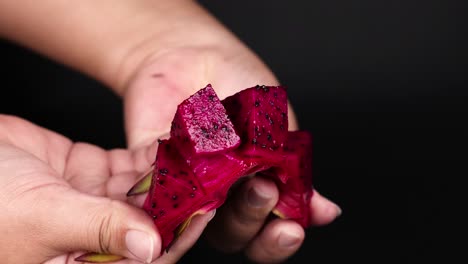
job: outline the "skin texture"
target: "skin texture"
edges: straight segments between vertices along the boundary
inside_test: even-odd
[[[125,193],[152,164],[156,150],[156,139],[167,135],[177,104],[210,82],[221,99],[243,89],[257,84],[274,85],[279,83],[267,66],[247,47],[195,2],[185,0],[163,1],[90,0],[72,1],[43,0],[39,6],[35,1],[22,0],[14,1],[0,0],[0,35],[56,60],[100,81],[121,96],[124,103],[125,127],[128,148],[108,151],[85,143],[78,143],[16,117],[0,115],[0,233],[5,234],[0,241],[0,258],[8,263],[73,263],[73,258],[86,251],[103,251],[138,259],[127,249],[125,235],[129,229],[142,231],[151,237],[151,244],[140,243],[139,253],[154,253],[148,258],[139,258],[140,262],[174,263],[190,248],[200,236],[212,215],[208,214],[196,218],[168,254],[158,257],[160,238],[150,218],[139,208],[142,198],[126,200]],[[296,223],[278,219],[266,221],[278,198],[278,191],[272,182],[254,177],[239,184],[228,201],[219,210],[202,235],[218,249],[227,252],[243,251],[252,260],[259,263],[274,263],[283,261],[299,248],[304,238],[304,231]],[[341,212],[335,204],[315,192],[310,205],[314,226],[331,223]],[[290,131],[297,128],[292,107],[290,107]],[[118,263],[133,263],[127,259]]]

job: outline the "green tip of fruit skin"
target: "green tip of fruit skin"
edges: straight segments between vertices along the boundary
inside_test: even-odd
[[[118,261],[124,259],[124,257],[116,255],[109,254],[93,253],[86,253],[82,255],[76,258],[75,257],[75,261],[87,263],[108,263]]]
[[[140,180],[127,192],[127,196],[132,196],[142,194],[148,192],[150,188],[153,175],[153,166],[152,169],[147,173],[146,173],[144,177]]]

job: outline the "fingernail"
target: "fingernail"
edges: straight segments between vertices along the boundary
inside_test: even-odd
[[[131,230],[127,232],[125,240],[127,249],[136,259],[145,263],[151,263],[153,256],[154,242],[151,236],[141,231]]]
[[[210,221],[215,217],[216,213],[216,209],[212,210],[210,217],[208,221]]]
[[[252,188],[248,191],[247,196],[247,202],[253,207],[262,207],[266,205],[270,199],[272,197],[269,197],[263,193],[255,189],[257,188]]]
[[[297,245],[301,242],[301,238],[298,236],[297,235],[284,232],[281,232],[279,238],[278,243],[280,247],[287,248],[289,248]]]
[[[340,216],[342,213],[342,209],[336,204],[334,204],[336,208],[336,218]]]

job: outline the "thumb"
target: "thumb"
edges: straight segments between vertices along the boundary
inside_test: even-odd
[[[72,189],[68,189],[49,195],[41,201],[45,203],[35,207],[42,210],[37,214],[43,216],[39,221],[44,231],[43,237],[47,240],[45,245],[51,245],[61,252],[87,251],[114,254],[147,263],[151,262],[160,255],[161,239],[151,218],[140,209],[127,204],[123,202],[102,197],[89,196]]]

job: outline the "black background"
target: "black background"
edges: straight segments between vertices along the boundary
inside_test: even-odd
[[[451,243],[451,229],[463,207],[449,209],[452,183],[450,176],[462,177],[466,161],[467,59],[466,22],[464,5],[455,1],[375,0],[354,1],[340,0],[289,1],[206,1],[200,1],[263,58],[289,90],[291,100],[303,129],[310,130],[314,136],[314,182],[317,189],[341,205],[344,214],[330,226],[309,229],[303,247],[287,263],[400,263],[421,263],[433,260],[447,261],[455,253],[442,246]],[[80,74],[12,44],[0,41],[1,88],[0,112],[17,115],[65,135],[76,141],[86,141],[108,148],[125,147],[121,101],[100,84]],[[226,263],[245,263],[241,255],[225,255],[215,252],[201,241],[182,259],[180,263],[198,263],[214,260]]]

